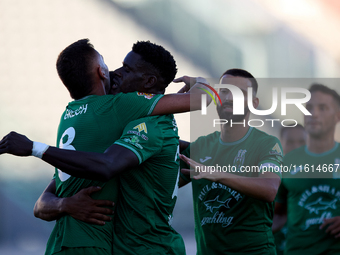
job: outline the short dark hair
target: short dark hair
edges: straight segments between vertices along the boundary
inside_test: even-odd
[[[250,80],[252,85],[253,91],[256,95],[258,88],[258,84],[256,80],[252,74],[245,70],[236,68],[234,68],[226,71],[221,75],[220,79],[225,75],[231,75],[237,77],[241,77],[246,78]]]
[[[154,72],[158,73],[158,74],[163,80],[165,84],[164,88],[170,84],[174,79],[177,72],[176,63],[173,57],[169,51],[165,50],[162,46],[154,44],[149,41],[139,41],[133,45],[132,50],[135,53],[140,55],[143,61],[144,61],[150,65]]]
[[[289,124],[282,127],[280,131],[280,138],[281,140],[283,136],[286,131],[291,129],[294,128],[292,129],[301,128],[303,130],[305,130],[303,126],[301,124],[297,124],[295,127],[295,124],[291,123],[293,124]]]
[[[63,83],[69,91],[72,98],[77,99],[87,96],[91,92],[93,84],[92,85],[93,79],[91,72],[91,67],[93,59],[95,55],[96,51],[93,46],[89,41],[89,39],[82,39],[73,43],[64,49],[59,55],[57,59],[56,66],[58,74]]]
[[[318,91],[332,96],[335,101],[340,108],[340,97],[338,93],[334,90],[322,84],[316,83],[315,83],[311,85],[309,89],[310,93],[316,92]]]

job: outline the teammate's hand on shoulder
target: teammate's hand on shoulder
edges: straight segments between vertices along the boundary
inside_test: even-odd
[[[4,137],[3,138],[0,142],[0,154],[2,154],[6,153],[18,156],[30,156],[32,153],[33,143],[34,142],[30,140],[25,136],[12,131]]]
[[[114,202],[107,200],[96,200],[90,197],[92,193],[96,192],[101,190],[101,187],[93,187],[83,189],[71,197],[65,198],[63,202],[62,209],[65,213],[76,219],[89,223],[100,225],[105,225],[105,221],[111,221],[112,219],[109,215],[113,215],[114,211],[108,208],[102,206],[113,206]]]
[[[330,225],[326,228],[325,232],[330,234],[334,236],[335,238],[339,238],[340,236],[340,216],[336,216],[328,219],[324,219],[323,223],[324,224],[320,225],[320,229],[323,229],[325,226]]]

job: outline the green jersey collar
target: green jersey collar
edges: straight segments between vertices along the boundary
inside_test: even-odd
[[[227,142],[223,142],[221,138],[220,136],[219,139],[220,144],[224,145],[229,146],[235,145],[241,143],[246,139],[248,138],[253,129],[253,127],[252,128],[251,126],[247,132],[244,137],[241,138],[241,139],[234,142],[229,143]]]
[[[335,144],[333,148],[328,151],[321,153],[320,154],[311,152],[308,149],[306,144],[305,146],[305,150],[306,154],[311,155],[309,156],[319,157],[328,155],[335,151],[339,146],[339,143],[335,142]]]

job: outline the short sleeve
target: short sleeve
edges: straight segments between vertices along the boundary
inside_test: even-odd
[[[122,135],[114,144],[122,146],[132,151],[136,155],[138,159],[140,164],[142,163],[152,156],[158,154],[162,150],[163,142],[163,138],[162,131],[155,120],[156,117],[147,117],[132,121],[126,125]]]
[[[133,116],[134,119],[149,116],[153,111],[158,102],[164,95],[162,94],[154,94],[138,92],[133,92],[131,93],[123,94],[123,93],[116,95],[118,96],[117,100],[117,104],[115,106],[117,114],[122,117]]]
[[[281,171],[283,164],[283,152],[282,147],[280,142],[276,137],[270,136],[261,144],[261,150],[259,162],[259,166],[261,173],[269,172],[273,172],[277,174],[282,179],[282,175]]]

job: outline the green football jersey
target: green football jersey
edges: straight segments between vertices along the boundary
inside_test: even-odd
[[[120,185],[119,202],[115,211],[116,220],[115,225],[114,254],[141,254],[145,255],[152,254],[176,254],[180,255],[185,254],[185,247],[182,238],[171,226],[172,214],[177,197],[179,174],[179,143],[177,126],[173,115],[149,117],[133,121],[126,126],[122,136],[115,144],[123,146],[135,153],[139,160],[140,166],[121,173],[119,177]]]
[[[82,99],[70,102],[62,116],[58,130],[57,141],[57,146],[64,149],[97,152],[102,153],[120,137],[127,123],[135,119],[149,115],[158,101],[163,95],[153,95],[134,92],[135,93],[99,96],[95,95],[88,96]],[[98,247],[112,250],[113,228],[113,222],[107,222],[104,226],[100,226],[86,223],[75,219],[69,216],[64,216],[57,220],[48,242],[46,250],[46,254],[52,254],[59,251],[64,247]],[[56,195],[59,197],[69,197],[75,194],[82,189],[92,186],[99,186],[103,189],[91,196],[96,199],[108,199],[116,202],[118,197],[118,187],[117,180],[113,179],[106,183],[103,182],[73,177],[57,169],[54,176],[56,183]]]
[[[324,219],[340,216],[340,205],[339,201],[340,197],[340,170],[339,166],[340,162],[340,147],[337,142],[332,150],[321,154],[316,154],[309,151],[306,146],[301,147],[287,154],[284,158],[285,166],[292,167],[292,172],[283,173],[283,177],[276,201],[280,203],[286,203],[288,212],[287,225],[288,229],[287,233],[286,248],[286,254],[340,254],[340,242],[331,235],[324,232],[327,227],[320,230],[319,227],[323,222]]]
[[[245,195],[223,184],[217,182],[213,182],[205,179],[197,180],[192,179],[193,198],[195,222],[195,234],[197,246],[197,254],[262,254],[276,254],[273,235],[271,229],[274,207],[274,203],[268,203]],[[250,127],[245,136],[240,140],[230,143],[223,142],[220,138],[220,132],[215,132],[207,136],[200,137],[187,148],[183,153],[198,162],[207,166],[223,167],[224,166],[233,166],[237,170],[234,174],[250,177],[260,177],[262,173],[260,167],[264,165],[278,167],[282,165],[282,150],[280,141],[276,138],[254,128]],[[253,172],[245,172],[246,169],[250,170],[253,166]],[[280,176],[280,172],[275,172]]]

